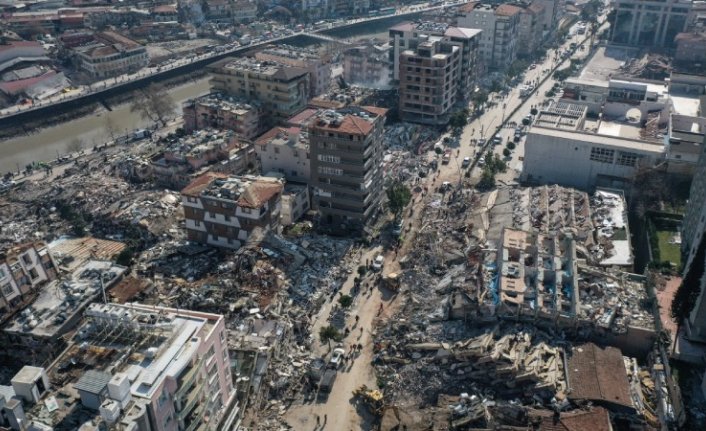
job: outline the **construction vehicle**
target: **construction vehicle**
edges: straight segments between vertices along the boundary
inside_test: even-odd
[[[374,390],[370,389],[365,385],[363,385],[358,388],[352,392],[354,397],[359,397],[368,407],[375,415],[380,416],[382,415],[384,407],[384,396],[380,390]]]
[[[382,280],[383,286],[391,290],[396,291],[400,288],[400,274],[393,272],[394,273],[389,273],[383,276]]]

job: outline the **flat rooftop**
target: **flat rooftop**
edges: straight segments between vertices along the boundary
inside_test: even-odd
[[[609,47],[599,47],[595,53],[584,67],[579,78],[600,82],[607,82],[612,76],[620,73],[620,68],[625,65],[627,61],[637,57],[639,50],[627,47],[607,46]]]
[[[578,131],[565,130],[542,127],[533,127],[529,133],[534,135],[559,138],[570,140],[577,140],[592,144],[603,146],[611,146],[622,149],[644,153],[649,153],[658,156],[663,152],[664,144],[652,143],[632,138],[621,137]]]
[[[258,103],[228,95],[224,93],[214,92],[185,102],[186,105],[190,105],[197,104],[232,112],[241,115],[253,110],[257,110],[259,108]]]

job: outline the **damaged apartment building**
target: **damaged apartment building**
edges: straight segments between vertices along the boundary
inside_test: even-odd
[[[187,238],[191,241],[234,249],[240,248],[249,240],[272,231],[276,232],[280,225],[281,196],[284,186],[282,180],[269,177],[243,176],[238,177],[220,173],[208,172],[193,181],[182,190],[182,203],[186,224]]]
[[[200,129],[228,129],[247,139],[253,139],[261,133],[260,121],[261,115],[260,109],[257,103],[247,102],[225,94],[215,92],[184,102],[182,109],[184,128],[188,134]]]
[[[84,322],[70,339],[68,346],[47,369],[25,366],[12,380],[12,388],[3,387],[4,401],[17,400],[23,402],[26,410],[18,414],[31,429],[84,430],[114,429],[147,431],[154,430],[209,430],[237,428],[242,412],[238,404],[231,372],[224,316],[215,314],[129,303],[125,304],[91,304],[84,313]]]

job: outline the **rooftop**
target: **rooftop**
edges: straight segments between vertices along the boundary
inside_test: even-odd
[[[206,196],[218,198],[231,201],[236,201],[238,206],[246,208],[251,208],[255,209],[260,208],[271,199],[282,191],[283,185],[282,181],[274,178],[249,176],[229,176],[224,174],[206,173],[194,181],[182,190],[182,194],[189,196]]]
[[[183,162],[190,158],[201,158],[206,153],[211,152],[222,151],[226,152],[238,148],[243,148],[249,145],[249,142],[240,137],[232,130],[203,129],[194,131],[192,134],[184,136],[168,142],[165,151],[165,159],[159,159],[165,162]]]
[[[647,142],[640,139],[607,135],[580,131],[557,129],[540,126],[532,128],[529,134],[534,135],[559,138],[571,140],[579,140],[591,144],[603,146],[611,146],[627,150],[651,154],[656,157],[663,153],[664,144]]]
[[[622,353],[619,349],[612,347],[602,348],[592,343],[572,347],[567,359],[567,373],[569,385],[569,398],[576,400],[589,400],[599,403],[616,404],[621,406],[633,408],[633,403],[630,395],[628,378]]]
[[[567,130],[579,130],[583,125],[586,115],[587,107],[583,105],[569,103],[560,101],[553,104],[548,108],[539,112],[534,122],[534,126],[553,128]]]
[[[257,110],[259,103],[227,95],[226,93],[215,92],[197,98],[188,100],[185,104],[190,105],[197,104],[213,108],[217,108],[224,111],[228,111],[242,115],[250,111]]]
[[[312,126],[313,129],[327,130],[350,134],[367,135],[373,128],[374,122],[380,117],[386,115],[387,109],[368,106],[359,107],[355,106],[350,106],[336,110],[327,110],[323,111],[318,115],[317,120]]]
[[[277,80],[289,81],[309,73],[306,69],[284,65],[274,62],[256,60],[251,58],[244,57],[242,58],[227,58],[210,66],[211,70],[240,71],[248,71],[253,72],[259,75],[264,75]]]
[[[61,335],[67,330],[74,316],[79,313],[90,303],[100,296],[103,288],[107,289],[121,277],[128,268],[116,265],[109,261],[87,260],[81,265],[76,267],[69,277],[54,281],[41,289],[38,296],[33,303],[8,322],[5,331],[20,334],[30,334],[37,337],[53,337]]]
[[[292,59],[312,60],[316,59],[317,60],[321,59],[321,54],[317,50],[308,48],[299,47],[288,45],[276,45],[278,46],[269,47],[259,52],[260,53]]]
[[[309,145],[308,132],[298,127],[291,127],[287,128],[283,127],[274,127],[257,139],[255,144],[260,146],[269,144],[277,146],[287,145],[302,149],[308,149]]]
[[[432,35],[444,36],[458,38],[471,38],[481,33],[481,30],[477,29],[473,29],[451,26],[446,23],[427,21],[420,21],[418,22],[404,22],[396,25],[390,28],[391,31],[399,31],[408,32],[415,31]]]

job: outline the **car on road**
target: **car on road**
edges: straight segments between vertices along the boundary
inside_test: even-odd
[[[329,368],[336,369],[338,369],[342,363],[345,352],[343,348],[338,347],[334,349],[331,358],[329,362]]]
[[[485,164],[485,155],[481,155],[481,156],[478,160],[478,166],[483,167]]]
[[[442,164],[449,164],[451,155],[451,151],[448,149],[447,149],[444,154],[442,158]]]
[[[464,158],[461,165],[464,169],[465,168],[469,166],[470,166],[471,162],[471,158],[469,157],[464,157]]]
[[[336,379],[337,371],[332,369],[327,369],[324,373],[319,383],[319,396],[323,398],[327,397],[327,395],[331,390]]]
[[[536,68],[536,64],[532,63],[531,65],[530,63],[529,70],[532,70]]]
[[[382,255],[377,255],[372,264],[372,266],[373,270],[377,271],[381,271],[383,267],[384,263],[384,256]]]
[[[499,136],[494,136],[492,139],[492,144],[494,145],[498,145],[502,144],[502,138]]]

